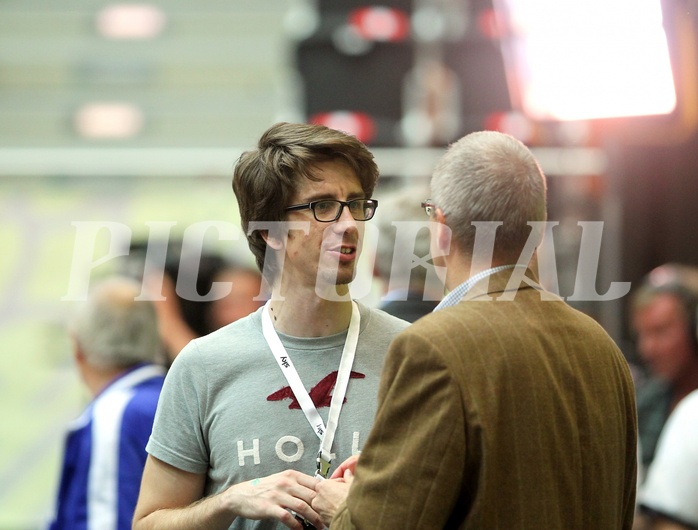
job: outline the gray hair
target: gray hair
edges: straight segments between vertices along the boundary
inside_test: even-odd
[[[531,152],[523,143],[509,135],[492,131],[482,131],[469,134],[452,144],[435,168],[431,182],[432,200],[444,213],[454,238],[464,250],[471,249],[476,234],[471,222],[503,222],[496,232],[495,255],[512,255],[523,249],[530,233],[529,221],[546,221],[546,185],[545,176]]]
[[[140,283],[127,277],[112,277],[101,282],[90,294],[87,300],[78,310],[71,325],[71,330],[88,363],[93,366],[104,369],[129,367],[139,363],[153,361],[158,353],[159,339],[157,318],[152,302],[135,300],[141,289]]]

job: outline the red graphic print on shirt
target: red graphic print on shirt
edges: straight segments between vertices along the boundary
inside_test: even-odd
[[[336,384],[338,375],[338,371],[334,371],[324,378],[310,390],[309,395],[316,408],[329,407],[331,403],[331,394]],[[293,392],[290,386],[286,386],[268,396],[266,401],[281,401],[285,399],[290,399],[289,409],[301,409],[300,405]],[[365,378],[365,374],[353,371],[350,374],[350,379],[361,379]],[[347,402],[345,397],[344,402]]]

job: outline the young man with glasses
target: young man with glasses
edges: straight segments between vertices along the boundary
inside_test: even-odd
[[[409,324],[377,310],[368,308],[351,300],[348,284],[354,279],[366,222],[372,218],[378,203],[371,198],[379,173],[370,152],[356,138],[322,126],[281,123],[270,128],[260,139],[257,149],[242,154],[235,168],[233,183],[247,240],[273,296],[266,305],[255,313],[205,337],[193,341],[178,355],[168,375],[148,449],[148,457],[134,523],[134,529],[253,529],[322,527],[322,521],[310,507],[319,477],[328,475],[330,468],[359,451],[372,424],[383,357],[392,338]]]

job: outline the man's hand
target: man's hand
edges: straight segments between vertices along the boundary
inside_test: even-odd
[[[317,495],[312,502],[312,507],[322,518],[325,525],[329,525],[339,506],[347,496],[351,482],[353,481],[354,471],[358,461],[358,454],[350,457],[340,464],[330,477],[330,480],[321,481],[316,486]]]
[[[350,486],[353,480],[353,472],[347,469],[344,474],[344,478],[339,478],[320,481],[315,487],[317,494],[312,503],[313,510],[318,513],[326,526],[329,526],[339,506],[346,498],[348,494]]]
[[[277,474],[234,485],[223,493],[224,501],[232,512],[241,517],[254,520],[269,519],[276,519],[292,530],[302,530],[302,525],[295,518],[291,511],[302,517],[317,528],[323,528],[323,523],[320,515],[311,508],[311,504],[316,495],[315,487],[320,480],[293,470],[288,470]]]
[[[358,461],[359,455],[353,455],[348,458],[338,466],[338,467],[333,473],[330,478],[332,479],[345,478],[353,477],[356,466]]]
[[[318,528],[323,528],[322,518],[309,506],[316,495],[315,486],[319,479],[296,471],[289,470],[273,475],[234,485],[216,495],[204,497],[206,475],[186,472],[163,462],[149,455],[145,466],[139,500],[135,511],[133,525],[134,530],[173,530],[199,528],[214,530],[227,530],[237,517],[259,520],[266,519],[278,520],[291,530],[302,530],[303,526],[291,511],[296,513]]]

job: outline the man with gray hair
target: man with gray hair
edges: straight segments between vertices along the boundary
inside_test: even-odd
[[[158,399],[164,380],[164,369],[152,363],[160,347],[156,315],[151,302],[134,300],[142,290],[139,283],[127,278],[113,277],[102,282],[97,286],[75,316],[70,329],[74,347],[74,357],[82,380],[94,398],[79,418],[70,425],[66,438],[61,479],[58,491],[55,516],[49,530],[72,530],[84,528],[98,528],[102,530],[130,530],[146,456],[145,448],[151,431]]]
[[[433,313],[418,320],[395,338],[389,349],[382,375],[376,419],[359,459],[343,463],[330,480],[317,484],[313,508],[333,530],[378,528],[400,530],[431,528],[525,530],[554,529],[576,530],[632,528],[636,481],[636,420],[633,384],[627,363],[617,346],[598,324],[541,287],[530,264],[541,233],[532,232],[530,222],[540,227],[546,219],[546,185],[544,176],[531,152],[519,140],[497,132],[472,133],[453,144],[435,168],[431,184],[432,199],[424,205],[433,222],[432,256],[450,291]]]

